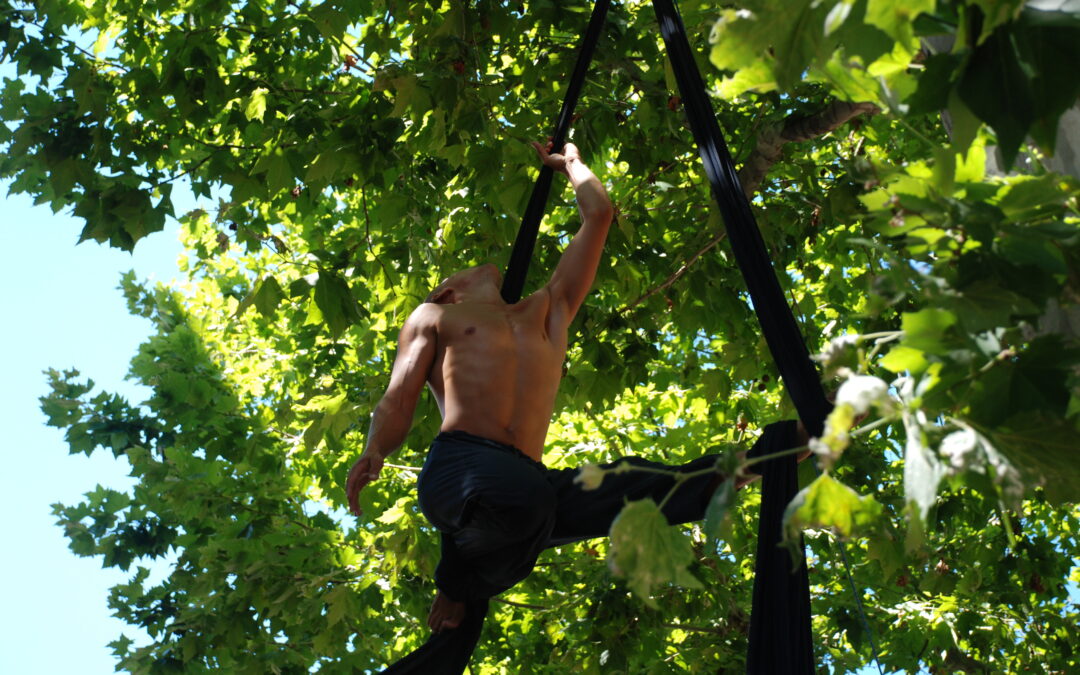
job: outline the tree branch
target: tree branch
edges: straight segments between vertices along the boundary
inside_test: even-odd
[[[668,288],[684,275],[693,264],[703,255],[712,249],[727,236],[726,231],[718,234],[713,237],[700,249],[691,256],[671,275],[662,283],[646,292],[638,298],[622,308],[617,312],[621,314],[626,313],[657,293],[662,291]]]
[[[669,623],[664,623],[661,627],[693,632],[701,632],[719,635],[724,635],[729,632],[718,627],[707,627]]]
[[[881,112],[877,106],[869,102],[853,103],[842,101],[834,101],[821,112],[811,116],[800,116],[790,117],[782,122],[767,127],[758,135],[756,146],[738,173],[743,190],[748,199],[757,192],[771,166],[781,159],[783,146],[788,143],[807,141],[833,131],[854,117],[864,114],[876,114]]]
[[[496,597],[492,597],[493,601],[512,606],[523,608],[543,611],[547,611],[549,608],[545,606],[516,602]]]
[[[781,123],[767,127],[758,135],[755,149],[739,172],[739,178],[745,195],[749,200],[757,192],[767,172],[782,157],[782,148],[786,143],[806,141],[831,132],[857,115],[879,113],[880,109],[872,103],[850,103],[842,101],[834,101],[824,111],[812,116],[791,117]],[[657,293],[667,289],[682,277],[699,258],[713,248],[727,236],[725,231],[714,236],[698,251],[689,258],[671,275],[661,283],[619,310],[620,314],[629,311]]]
[[[185,171],[166,179],[161,180],[152,186],[151,189],[155,189],[163,185],[170,183],[196,171],[212,157],[209,155],[200,160],[195,164]]]

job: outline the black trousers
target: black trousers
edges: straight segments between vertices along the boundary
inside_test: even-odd
[[[676,483],[673,475],[641,471],[606,473],[599,488],[587,491],[573,481],[579,469],[549,469],[512,447],[460,431],[440,433],[433,443],[418,482],[420,509],[442,535],[442,558],[435,572],[436,585],[449,598],[466,603],[466,616],[459,627],[433,634],[425,644],[383,672],[397,674],[458,675],[464,671],[478,640],[490,597],[505,591],[529,575],[540,553],[546,548],[608,535],[612,523],[627,501],[650,498],[659,503]],[[671,524],[701,520],[718,480],[718,474],[709,473],[683,482],[662,509]],[[624,463],[688,473],[715,466],[717,455],[708,455],[674,467],[636,457],[623,458],[604,467],[613,467]],[[795,423],[786,422],[768,426],[756,445],[768,444],[770,452],[795,445]]]

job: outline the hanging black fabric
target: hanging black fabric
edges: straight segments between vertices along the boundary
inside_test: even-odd
[[[501,290],[502,298],[508,303],[516,303],[521,297],[529,265],[531,261],[539,226],[544,214],[553,179],[554,173],[549,167],[543,166],[533,189],[514,243]],[[553,148],[560,149],[564,144],[578,99],[610,5],[610,0],[597,0],[579,50],[579,54],[552,137]]]
[[[653,3],[693,133],[716,201],[721,210],[731,247],[745,281],[765,338],[786,387],[807,430],[814,436],[820,436],[829,407],[819,378],[778,281],[749,204],[743,192],[692,53],[682,20],[672,0],[654,0]],[[780,548],[782,512],[797,492],[796,461],[791,456],[768,462],[759,470],[763,477],[762,500],[747,667],[749,673],[801,674],[814,672],[808,581],[804,563],[794,573],[788,552]]]

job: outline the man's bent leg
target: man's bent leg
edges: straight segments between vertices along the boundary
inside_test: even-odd
[[[432,673],[436,675],[457,675],[465,670],[480,633],[490,597],[504,591],[528,575],[548,539],[555,520],[555,497],[542,466],[511,449],[494,447],[489,442],[464,434],[441,434],[428,458],[420,480],[420,505],[428,519],[442,531],[443,554],[436,571],[436,585],[449,599],[465,603],[465,615],[459,626],[433,633],[423,646],[384,672],[388,673]]]
[[[549,471],[549,479],[556,491],[558,502],[555,525],[548,546],[555,546],[587,539],[608,536],[612,523],[627,502],[649,498],[661,504],[675,485],[675,478],[671,474],[630,470],[623,473],[607,472],[599,488],[587,491],[574,481],[579,469]],[[702,475],[682,481],[661,509],[670,524],[691,522],[703,519],[710,499],[718,484],[718,474],[704,471],[716,465],[717,455],[707,455],[680,466],[671,466],[635,457],[628,457],[606,465],[605,468],[613,468],[625,462],[638,466],[686,474],[703,471]],[[784,421],[767,426],[749,453],[778,451],[797,445],[796,421]]]

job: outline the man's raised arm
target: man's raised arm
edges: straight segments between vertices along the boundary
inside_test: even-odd
[[[573,187],[583,224],[564,252],[547,286],[552,298],[554,313],[562,314],[566,325],[570,322],[576,314],[593,283],[613,214],[613,209],[605,189],[599,180],[584,163],[576,146],[570,143],[565,144],[562,154],[550,152],[552,148],[533,143],[543,163],[556,171],[567,175]]]
[[[350,509],[354,515],[360,516],[358,497],[360,490],[379,475],[384,459],[400,447],[408,434],[419,397],[435,358],[436,348],[435,320],[439,307],[426,303],[420,305],[408,318],[400,331],[398,349],[388,387],[373,412],[364,452],[351,469],[346,484],[346,492]]]

